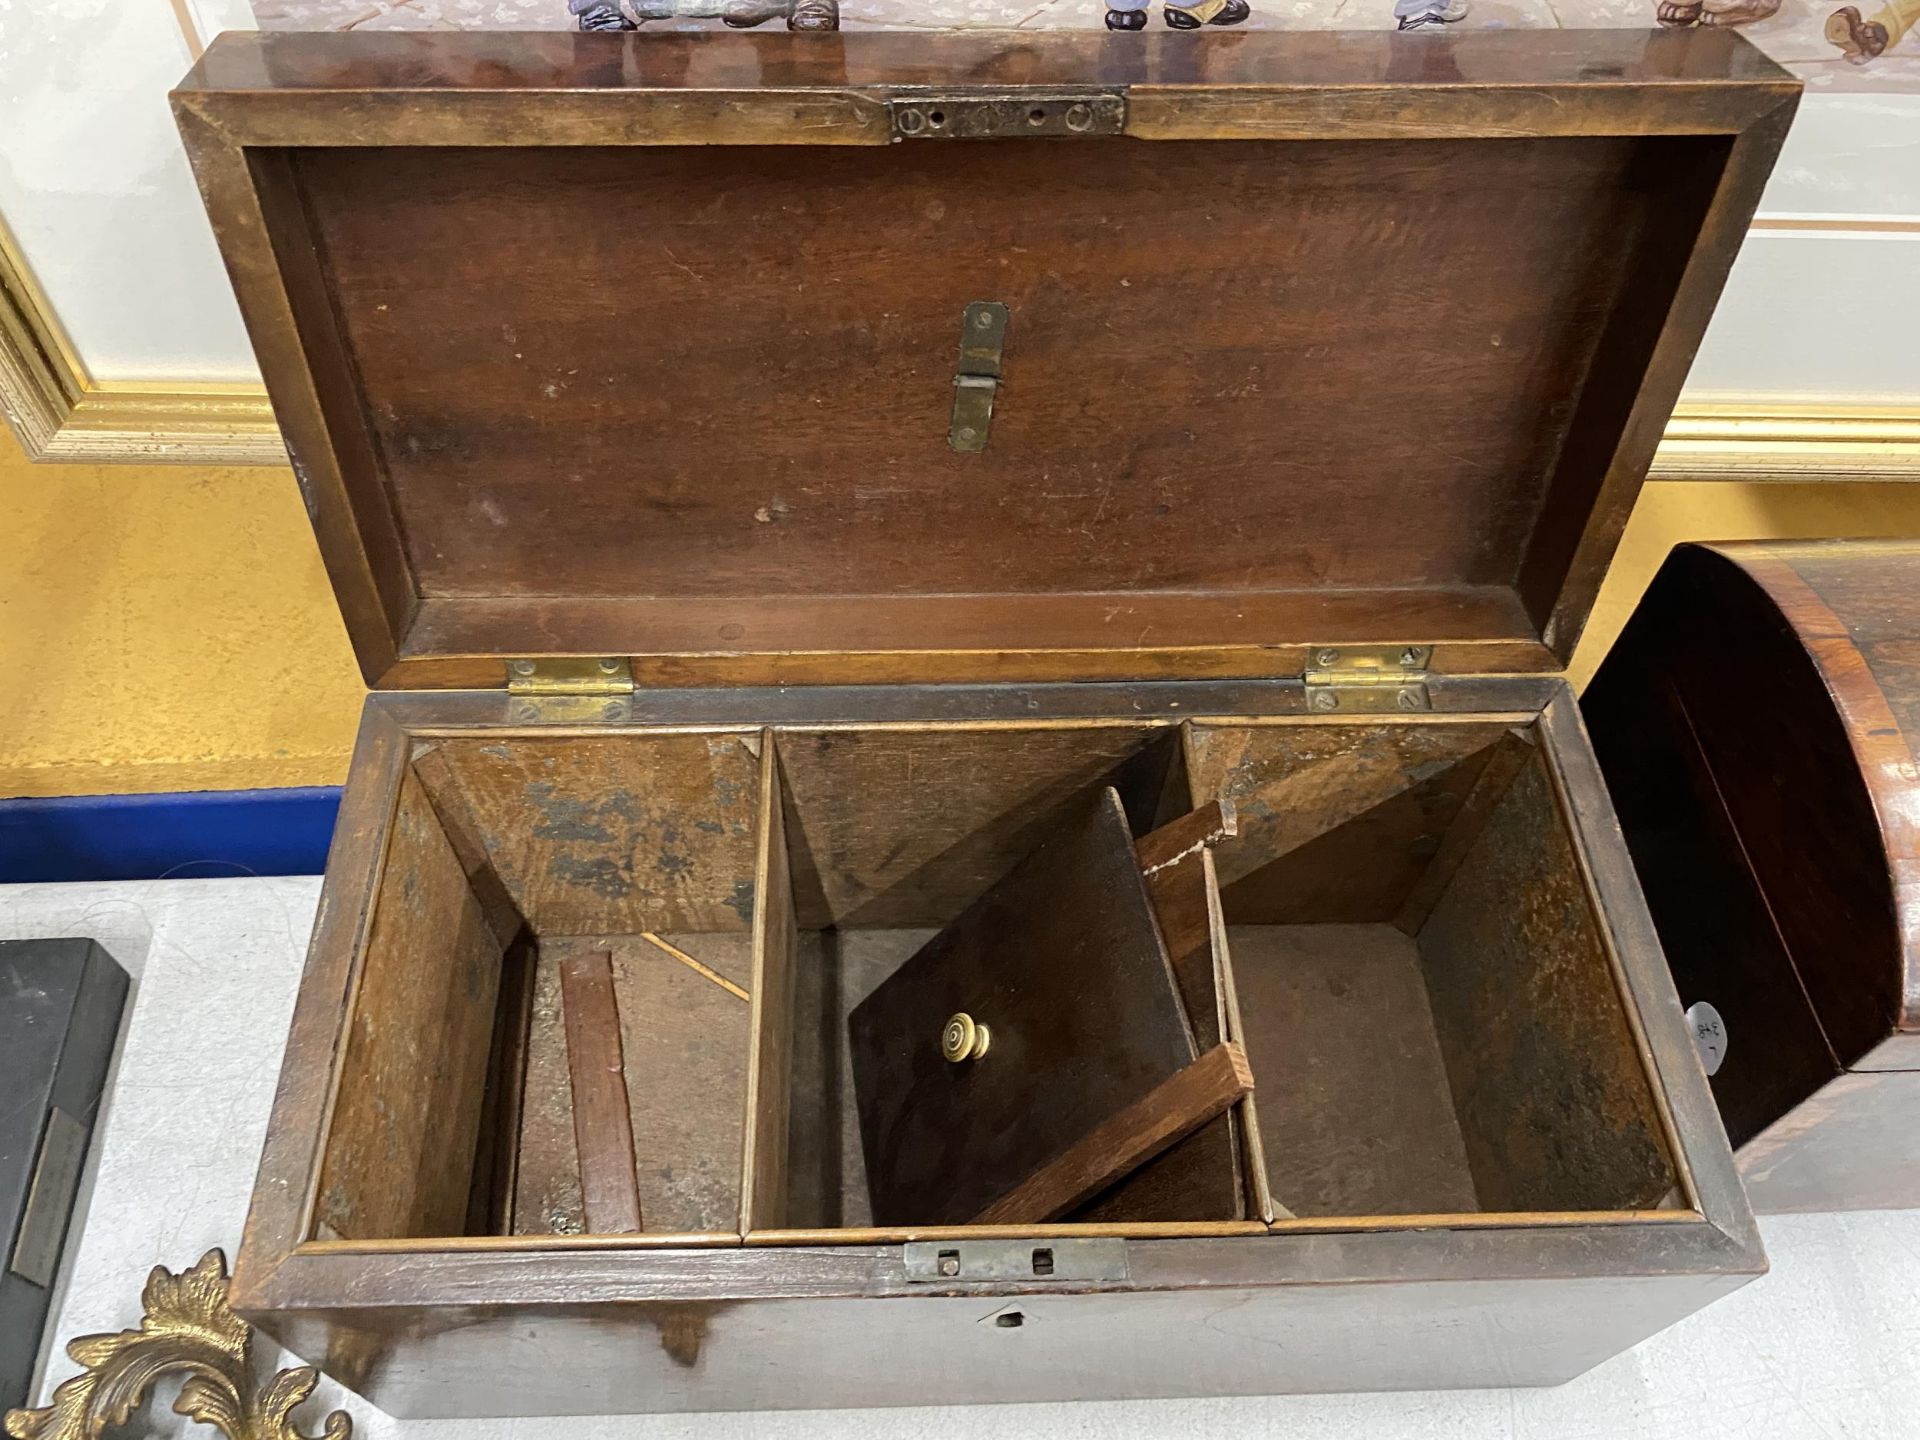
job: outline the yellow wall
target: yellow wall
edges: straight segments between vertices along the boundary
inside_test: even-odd
[[[279,469],[32,465],[0,425],[0,791],[0,797],[334,784],[343,778],[363,691],[292,476]]]
[[[335,784],[343,777],[363,691],[292,477],[286,470],[30,465],[0,427],[0,752],[0,797]],[[1920,535],[1920,486],[1660,484],[1644,492],[1572,673],[1583,682],[1670,545],[1681,539],[1838,535]]]

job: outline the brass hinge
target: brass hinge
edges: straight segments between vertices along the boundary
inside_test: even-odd
[[[1128,101],[1119,93],[1039,94],[1012,92],[1002,94],[900,97],[888,101],[892,140],[1110,136],[1124,134]]]
[[[630,694],[635,688],[630,663],[626,658],[561,656],[555,657],[511,659],[507,666],[509,694],[531,696],[582,696]]]
[[[1303,674],[1309,710],[1320,712],[1366,713],[1428,711],[1432,707],[1427,685],[1432,646],[1310,646],[1309,663]]]

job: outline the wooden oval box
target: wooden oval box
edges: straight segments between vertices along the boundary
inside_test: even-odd
[[[1711,1081],[1753,1204],[1764,1212],[1920,1205],[1920,767],[1910,738],[1920,733],[1920,542],[1829,541],[1679,547],[1669,558],[1585,696],[1584,710],[1683,1003],[1705,1002],[1720,1019],[1722,1060]]]
[[[1790,117],[1798,87],[1738,37],[1706,32],[1466,35],[255,35],[222,37],[175,96],[178,114],[371,687],[233,1292],[237,1306],[289,1346],[395,1414],[799,1407],[1557,1383],[1751,1279],[1765,1260],[1571,696],[1560,678]],[[1241,834],[1218,850],[1214,940],[1226,1038],[1244,1045],[1257,1090],[1233,1112],[1237,1182],[1194,1198],[1112,1194],[1042,1227],[872,1225],[846,1059],[847,1010],[1103,784],[1138,832],[1214,798],[1233,802]]]

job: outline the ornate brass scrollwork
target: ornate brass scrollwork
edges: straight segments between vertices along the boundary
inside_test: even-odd
[[[69,1357],[85,1369],[56,1388],[49,1407],[10,1410],[5,1417],[5,1433],[17,1440],[92,1440],[129,1419],[159,1379],[173,1375],[184,1379],[172,1409],[194,1420],[217,1427],[229,1440],[305,1440],[290,1415],[317,1386],[318,1372],[309,1366],[280,1371],[262,1388],[256,1386],[252,1362],[252,1329],[227,1306],[228,1272],[224,1253],[210,1250],[193,1268],[179,1275],[155,1266],[142,1293],[143,1315],[139,1329],[75,1338],[67,1348]],[[342,1411],[327,1415],[319,1440],[350,1440],[352,1420]]]

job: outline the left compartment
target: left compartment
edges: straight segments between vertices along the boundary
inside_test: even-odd
[[[750,1018],[748,995],[761,821],[763,743],[758,729],[705,730],[588,736],[414,736],[402,771],[339,1052],[308,1238],[347,1241],[612,1233],[698,1244],[738,1244],[742,1137]]]

